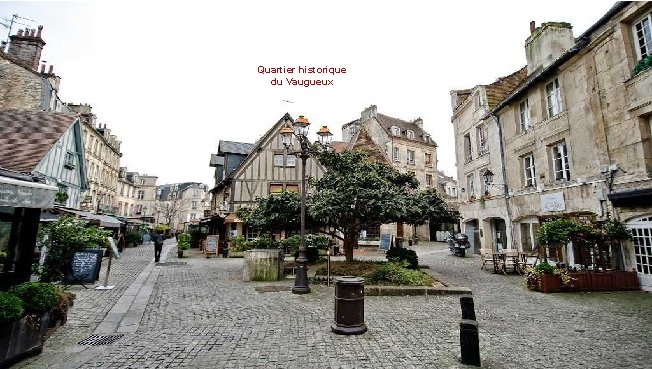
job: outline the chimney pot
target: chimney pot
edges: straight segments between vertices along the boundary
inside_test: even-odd
[[[49,68],[48,74],[53,74],[53,65],[50,65]]]
[[[40,25],[38,26],[38,30],[36,36],[37,37],[39,37],[40,39],[41,35],[41,34],[43,27],[44,26]]]
[[[19,29],[17,34],[18,36],[22,36],[23,34],[23,30],[21,29]]]
[[[35,29],[31,29],[30,32],[30,37],[35,37],[36,30]]]
[[[530,30],[531,34],[535,32],[536,28],[536,24],[535,21],[531,21],[530,24]]]
[[[42,63],[40,73],[43,74],[45,74],[45,70],[46,66],[47,65],[43,64]]]

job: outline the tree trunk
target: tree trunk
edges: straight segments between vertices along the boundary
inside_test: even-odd
[[[357,245],[358,234],[354,231],[352,232],[346,232],[344,235],[344,250],[346,261],[346,262],[350,262],[353,261],[353,250]]]

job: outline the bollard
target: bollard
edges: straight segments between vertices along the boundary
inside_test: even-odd
[[[478,324],[475,317],[473,298],[471,297],[461,297],[460,300],[462,311],[462,319],[460,323],[460,333],[461,363],[468,365],[478,366],[478,368],[481,364],[479,348],[479,337]]]
[[[364,323],[364,278],[349,276],[335,278],[335,300],[334,323],[330,326],[333,333],[345,335],[353,335],[365,333],[368,329]]]

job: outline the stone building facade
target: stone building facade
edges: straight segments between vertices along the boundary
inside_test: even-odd
[[[119,207],[116,199],[119,178],[120,162],[122,154],[120,150],[120,142],[115,135],[112,135],[106,125],[98,124],[96,117],[92,112],[92,106],[85,104],[68,104],[69,110],[79,113],[83,124],[84,150],[84,155],[86,159],[89,183],[89,188],[84,197],[85,210],[115,214],[119,214]]]
[[[437,145],[431,137],[423,128],[423,122],[420,117],[410,122],[377,113],[377,105],[372,105],[362,111],[360,118],[346,124],[342,125],[342,141],[358,148],[362,147],[365,151],[369,151],[376,155],[380,154],[393,167],[403,173],[413,172],[420,184],[420,188],[437,188],[438,175],[436,169],[437,158],[436,153]],[[382,233],[388,232],[398,236],[411,239],[417,237],[423,240],[430,240],[430,230],[428,224],[414,228],[406,224],[401,231],[394,224],[381,226]]]
[[[126,176],[128,172],[126,167],[120,167],[119,172],[117,185],[116,196],[117,215],[125,217],[130,217],[135,215],[136,211],[136,194],[140,186],[135,184],[132,180],[136,179],[133,175],[130,177]]]
[[[205,200],[208,190],[208,186],[202,183],[190,182],[183,183],[169,184],[157,186],[157,203],[155,216],[157,223],[168,224],[173,231],[180,232],[187,231],[187,224],[198,224],[204,214]]]
[[[536,247],[535,234],[542,220],[551,217],[571,217],[584,221],[601,221],[613,216],[620,219],[634,231],[634,240],[611,250],[612,265],[618,267],[638,270],[642,288],[652,289],[652,200],[652,146],[651,142],[652,90],[652,69],[640,71],[635,65],[651,54],[652,4],[643,2],[619,2],[583,34],[575,38],[569,23],[543,23],[539,28],[532,22],[526,43],[527,77],[481,119],[495,128],[499,134],[495,142],[504,152],[495,160],[491,160],[494,176],[486,206],[495,202],[509,222],[507,247],[528,251]],[[582,256],[571,246],[563,261],[569,264],[579,263]],[[496,249],[496,244],[488,240],[487,248]],[[461,209],[465,218],[469,218],[468,208]],[[456,132],[456,140],[463,141],[463,136]],[[500,184],[507,184],[505,190],[498,188]]]
[[[60,100],[58,94],[61,78],[55,75],[52,64],[48,67],[44,64],[39,67],[41,53],[45,43],[41,37],[43,27],[39,25],[38,30],[31,29],[19,30],[17,34],[10,36],[10,41],[7,47],[4,41],[0,46],[0,109],[19,109],[39,111],[47,111],[68,112],[67,106]]]
[[[158,203],[157,196],[157,183],[158,177],[153,175],[143,174],[142,175],[137,172],[127,172],[127,179],[136,186],[135,193],[136,191],[133,216],[148,217],[155,217]]]

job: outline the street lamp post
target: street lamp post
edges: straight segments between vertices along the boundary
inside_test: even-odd
[[[300,158],[302,167],[301,176],[301,193],[300,232],[301,240],[298,257],[296,261],[297,265],[297,270],[295,278],[295,283],[292,292],[296,294],[305,294],[311,292],[308,283],[306,263],[307,263],[305,241],[305,209],[306,187],[306,176],[305,171],[307,159],[319,151],[313,148],[308,139],[309,121],[303,116],[299,116],[294,123],[292,129],[287,125],[281,129],[280,133],[282,137],[283,144],[288,151],[293,144],[293,137],[296,137],[300,146],[300,150],[292,153]],[[326,149],[330,143],[332,138],[332,134],[325,125],[316,133],[319,137],[320,149]]]

